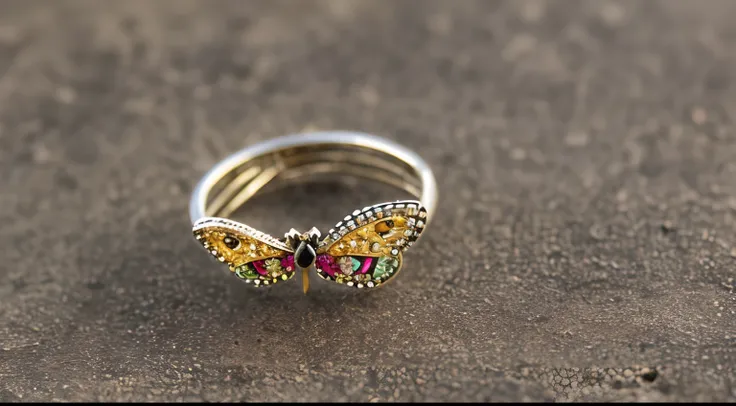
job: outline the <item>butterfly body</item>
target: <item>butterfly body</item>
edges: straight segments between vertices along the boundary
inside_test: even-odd
[[[402,264],[402,253],[417,240],[425,226],[427,213],[418,201],[410,200],[379,204],[355,211],[336,224],[320,242],[321,233],[314,227],[304,234],[292,229],[280,240],[231,220],[212,217],[202,219],[195,223],[193,231],[196,239],[219,261],[227,263],[230,269],[240,278],[257,286],[270,285],[291,279],[297,268],[302,269],[305,292],[308,285],[307,270],[313,266],[320,278],[359,288],[371,288],[379,286],[397,274]]]

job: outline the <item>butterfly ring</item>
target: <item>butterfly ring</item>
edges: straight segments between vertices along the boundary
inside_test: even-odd
[[[195,239],[217,260],[227,265],[235,276],[254,286],[271,286],[290,279],[300,270],[305,295],[309,287],[309,271],[313,269],[323,279],[356,288],[375,288],[381,286],[398,274],[403,264],[402,253],[414,244],[426,228],[434,211],[437,198],[437,186],[431,169],[420,156],[403,146],[379,136],[354,132],[314,132],[282,136],[247,147],[222,160],[206,173],[194,189],[190,203],[190,214]],[[276,238],[227,217],[266,185],[282,183],[297,179],[331,174],[367,178],[402,189],[419,200],[400,200],[375,204],[354,211],[346,216],[323,236],[316,227],[302,233],[292,228],[283,238]]]

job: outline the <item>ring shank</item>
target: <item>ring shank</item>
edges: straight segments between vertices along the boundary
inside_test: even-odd
[[[281,183],[312,176],[320,176],[324,174],[364,177],[405,190],[420,200],[428,213],[427,221],[434,212],[437,198],[437,187],[432,171],[423,159],[409,149],[384,138],[369,134],[354,132],[311,132],[284,136],[253,145],[237,152],[215,165],[200,181],[193,192],[190,204],[190,219],[194,224],[199,218],[211,216],[227,217],[268,184]]]

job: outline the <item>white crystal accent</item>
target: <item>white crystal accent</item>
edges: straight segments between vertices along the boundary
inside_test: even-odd
[[[339,259],[338,260],[338,264],[342,273],[349,276],[353,274],[353,268],[352,259],[346,256]]]

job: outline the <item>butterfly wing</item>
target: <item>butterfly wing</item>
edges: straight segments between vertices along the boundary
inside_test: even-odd
[[[271,285],[290,279],[295,273],[294,259],[292,250],[283,242],[267,234],[263,233],[248,226],[231,220],[213,217],[200,219],[194,224],[193,233],[195,237],[211,255],[221,262],[226,263],[234,274],[241,279],[256,286]]]
[[[402,265],[402,253],[418,239],[425,226],[427,214],[425,208],[416,200],[407,200],[390,203],[383,203],[358,210],[347,216],[333,228],[319,246],[315,265],[319,277],[359,288],[371,288],[380,286],[398,273]]]

